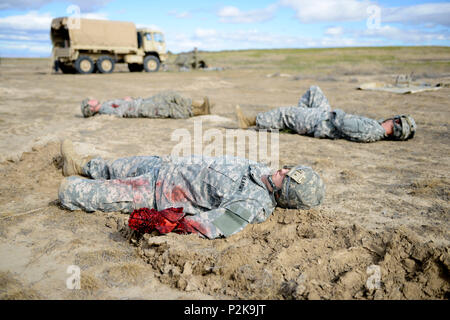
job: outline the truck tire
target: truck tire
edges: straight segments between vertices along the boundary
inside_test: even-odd
[[[128,66],[129,71],[132,72],[141,72],[144,68],[145,67],[141,64],[133,63],[129,63]]]
[[[78,73],[83,74],[87,74],[92,73],[95,69],[95,65],[91,58],[87,56],[80,56],[75,62],[75,68]]]
[[[151,56],[147,56],[144,60],[144,63],[143,63],[145,71],[148,72],[156,72],[158,71],[160,66],[160,62],[158,58],[150,55]]]
[[[113,72],[115,64],[113,59],[108,56],[102,56],[97,60],[96,64],[97,68],[100,73],[109,73]]]

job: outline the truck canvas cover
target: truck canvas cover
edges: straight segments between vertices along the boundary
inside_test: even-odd
[[[65,17],[53,19],[51,27],[56,30],[62,27],[68,29],[71,46],[73,48],[94,49],[105,49],[121,51],[137,50],[137,31],[134,23],[130,22],[100,20],[88,19],[80,19],[80,24],[69,28],[69,18]]]

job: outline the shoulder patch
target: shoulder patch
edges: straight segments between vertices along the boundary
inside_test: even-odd
[[[305,179],[306,175],[304,171],[300,169],[297,169],[297,170],[293,172],[289,172],[287,175],[289,176],[295,181],[299,184],[303,184],[303,183]]]

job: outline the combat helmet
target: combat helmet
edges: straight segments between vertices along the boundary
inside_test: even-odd
[[[90,99],[88,97],[81,102],[81,111],[84,117],[89,117],[93,116],[96,112],[95,113],[92,109],[92,107],[89,103]]]
[[[397,140],[407,140],[414,137],[416,130],[416,124],[413,118],[409,115],[398,115],[386,120],[393,120],[393,130],[392,139]]]
[[[291,167],[289,172],[286,174],[281,187],[278,191],[278,196],[276,199],[278,206],[285,208],[298,209],[308,209],[322,203],[325,193],[325,187],[323,182],[319,175],[310,167],[299,165],[300,166]]]

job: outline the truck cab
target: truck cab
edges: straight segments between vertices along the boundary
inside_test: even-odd
[[[133,70],[130,67],[130,71],[137,71],[144,69],[149,72],[156,71],[159,69],[160,63],[167,59],[166,46],[164,36],[162,32],[156,30],[145,28],[137,29],[138,43],[138,47],[143,55],[144,56],[143,63],[135,66],[137,70]]]

